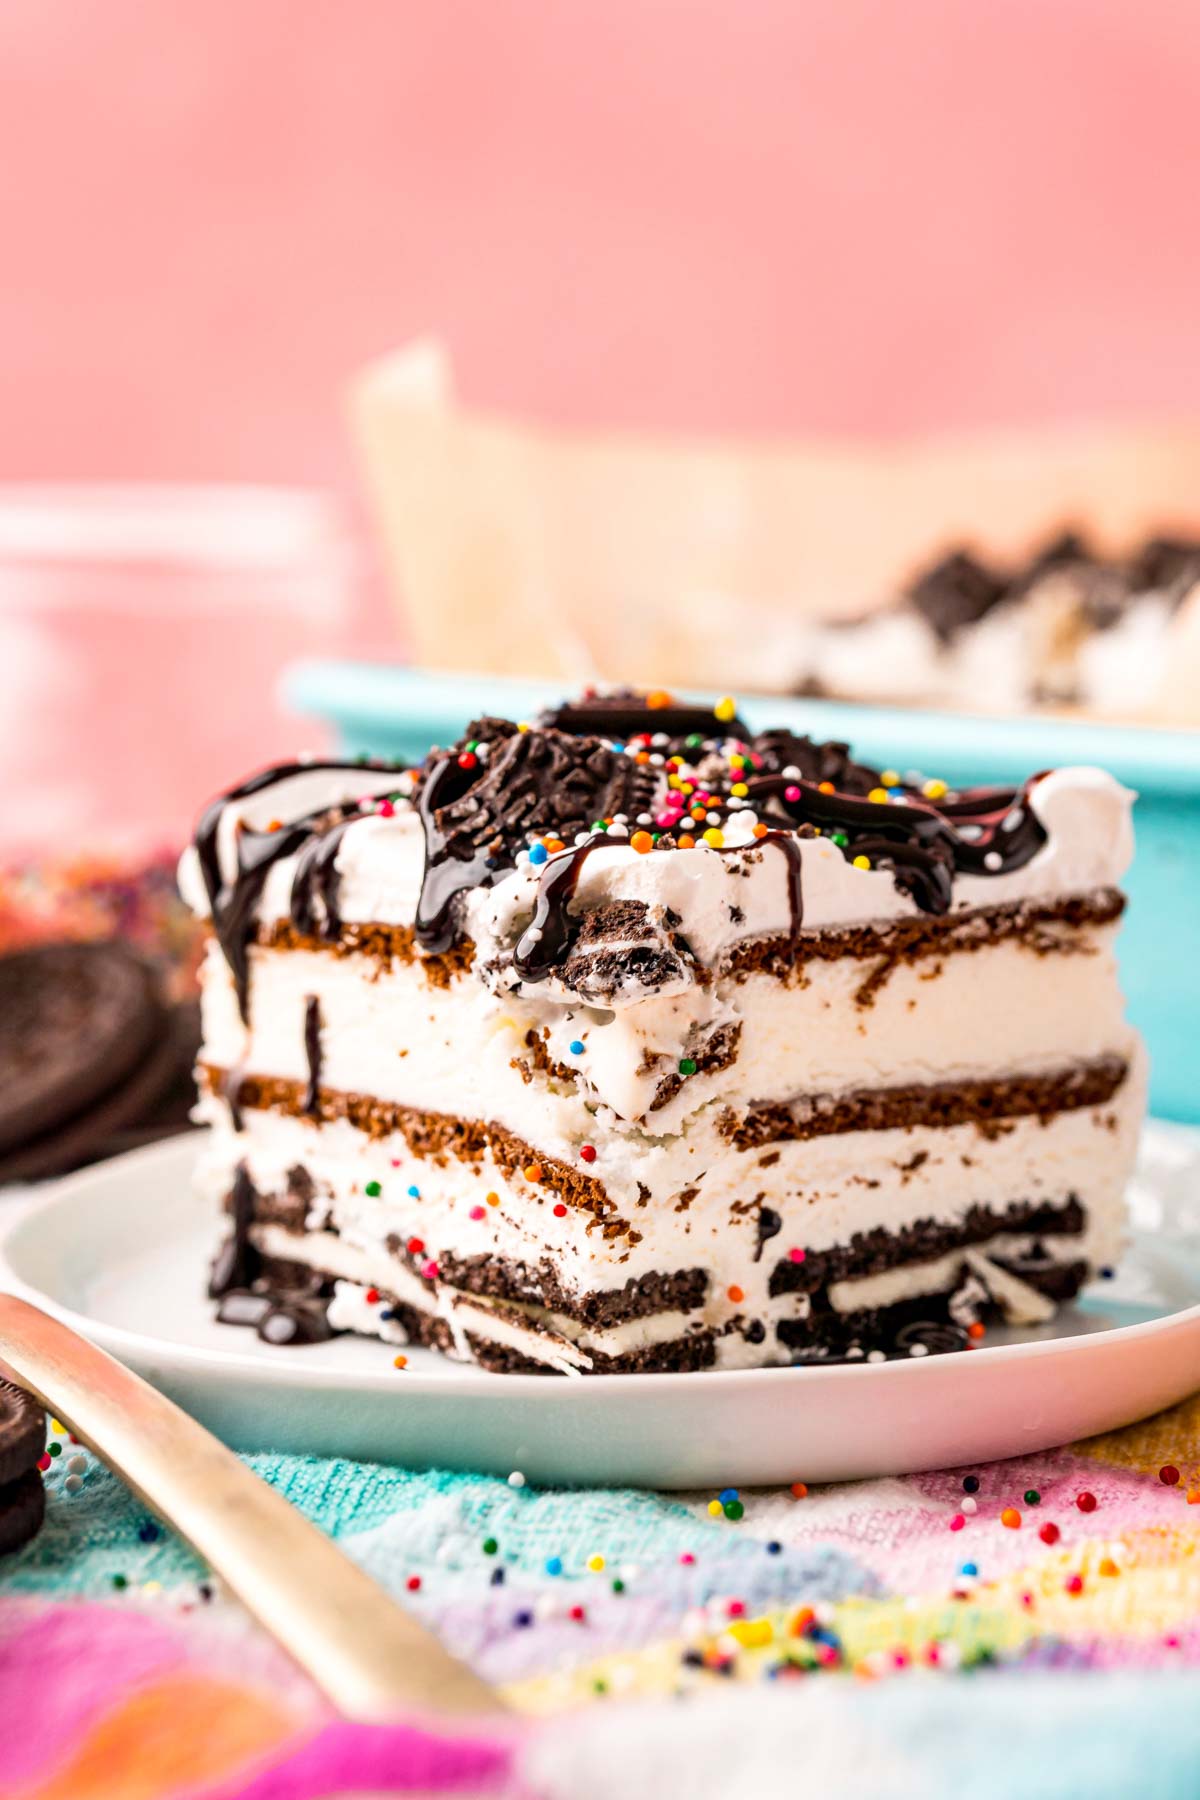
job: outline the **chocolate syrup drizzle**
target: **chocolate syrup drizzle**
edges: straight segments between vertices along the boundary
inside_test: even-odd
[[[258,1275],[260,1266],[259,1253],[249,1239],[256,1193],[244,1164],[238,1164],[231,1194],[231,1232],[218,1251],[211,1268],[208,1291],[210,1298],[221,1299],[235,1289],[247,1288]]]
[[[314,994],[306,997],[305,1010],[304,1039],[308,1074],[308,1079],[301,1107],[306,1115],[316,1116],[319,1109],[319,1089],[322,1060],[322,1045],[321,1036],[322,1024],[319,1000]]]
[[[517,973],[525,980],[535,982],[545,979],[566,955],[573,933],[568,906],[575,893],[585,859],[598,847],[615,844],[605,833],[595,833],[584,843],[554,857],[546,865],[540,878],[534,916],[515,948],[513,960]]]
[[[315,1280],[311,1291],[264,1293],[255,1286],[261,1281],[262,1257],[251,1241],[250,1232],[257,1194],[244,1164],[238,1164],[231,1194],[232,1230],[212,1262],[208,1289],[209,1297],[218,1301],[217,1317],[220,1322],[254,1326],[260,1339],[274,1344],[300,1344],[324,1341],[335,1334],[327,1319],[327,1302]]]
[[[1012,872],[1025,866],[1046,842],[1046,835],[1027,800],[1040,775],[1034,776],[1019,790],[978,790],[938,808],[911,795],[904,801],[877,802],[824,791],[811,782],[778,774],[752,777],[747,783],[749,801],[788,819],[794,828],[809,823],[846,835],[845,856],[867,855],[873,864],[892,868],[897,885],[911,896],[921,910],[940,915],[950,910],[954,872],[991,875]]]
[[[765,1206],[760,1206],[756,1224],[756,1246],[752,1260],[757,1263],[761,1261],[765,1245],[771,1239],[781,1233],[783,1222],[781,1215],[773,1209]]]
[[[237,870],[230,883],[223,878],[218,849],[218,830],[227,805],[262,792],[284,779],[312,771],[364,771],[364,779],[386,767],[378,762],[333,760],[279,764],[260,772],[212,803],[201,817],[194,840],[216,936],[230,968],[243,1021],[248,1020],[248,952],[255,921],[255,909],[273,865],[303,850],[302,863],[308,862],[298,901],[293,890],[293,911],[311,917],[314,893],[319,895],[326,907],[326,935],[336,935],[336,916],[331,923],[328,908],[336,903],[336,875],[332,863],[336,842],[325,858],[320,831],[331,816],[328,810],[311,814],[269,832],[241,826],[236,841]],[[360,806],[350,801],[334,811],[358,816]],[[344,819],[324,836],[340,835],[349,819]]]
[[[461,842],[444,831],[438,816],[442,808],[465,792],[471,784],[453,757],[446,757],[427,774],[416,801],[425,836],[426,857],[413,934],[426,954],[444,954],[454,943],[458,934],[454,903],[461,892],[492,885],[500,871],[511,866],[511,857],[503,855],[501,843],[477,845],[472,853],[464,855]]]

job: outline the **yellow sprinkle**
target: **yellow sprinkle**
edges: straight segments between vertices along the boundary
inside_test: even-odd
[[[716,827],[707,829],[703,834],[704,841],[711,847],[718,849],[722,847],[724,843],[723,832]]]
[[[931,800],[937,800],[944,797],[948,791],[946,781],[936,778],[926,780],[922,787],[922,792],[925,797]]]
[[[888,769],[881,772],[881,780],[885,787],[899,786],[901,780],[900,775],[896,770]]]
[[[744,770],[746,766],[746,759],[741,753],[734,753],[729,756],[729,764],[732,769],[740,770]]]
[[[50,1427],[53,1432],[58,1435],[67,1435],[66,1427],[56,1419],[50,1419]]]
[[[718,700],[714,708],[714,713],[717,719],[723,722],[728,722],[736,716],[736,702],[731,696],[725,696]]]
[[[600,1573],[605,1567],[605,1557],[600,1554],[595,1554],[587,1559],[587,1566],[590,1571]]]
[[[710,1516],[716,1517],[723,1516],[723,1508],[722,1504],[719,1500],[715,1499],[708,1503],[708,1512]]]
[[[743,782],[739,782],[732,784],[730,791],[732,796],[739,797],[746,797],[748,794],[748,786]]]
[[[682,786],[679,776],[673,773],[667,777],[667,784],[669,788],[678,790]]]
[[[156,1580],[151,1580],[142,1584],[141,1591],[147,1595],[155,1595],[162,1592],[162,1583]]]
[[[761,1618],[753,1620],[736,1620],[727,1627],[727,1634],[732,1637],[744,1648],[761,1648],[771,1643],[773,1639],[773,1626],[768,1618]]]
[[[887,803],[889,797],[885,788],[881,787],[877,787],[870,791],[868,798],[871,802],[878,803]]]
[[[685,796],[692,794],[695,790],[695,784],[687,781],[680,782],[680,790]]]
[[[527,722],[519,722],[517,728],[520,733],[525,733],[529,731],[530,727]]]
[[[859,869],[868,870],[872,867],[869,858],[864,855],[858,855],[853,860],[853,866]]]

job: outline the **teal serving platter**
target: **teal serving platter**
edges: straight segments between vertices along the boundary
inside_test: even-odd
[[[1200,1121],[1200,734],[1052,719],[999,719],[791,698],[738,696],[740,714],[755,730],[781,724],[816,737],[843,740],[867,761],[943,776],[954,784],[1017,784],[1034,771],[1069,764],[1099,764],[1137,793],[1134,817],[1138,851],[1125,883],[1130,903],[1120,934],[1120,964],[1131,1017],[1147,1041],[1151,1059],[1151,1108],[1162,1117]],[[432,744],[451,744],[471,718],[487,713],[522,719],[565,697],[567,685],[480,675],[435,672],[381,663],[310,661],[293,666],[283,678],[284,701],[294,711],[324,720],[344,751],[420,760]]]

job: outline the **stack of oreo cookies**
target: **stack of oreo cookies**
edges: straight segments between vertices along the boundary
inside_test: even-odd
[[[45,1450],[46,1416],[27,1392],[0,1378],[0,1555],[17,1550],[37,1533],[44,1517],[45,1495],[39,1464]]]
[[[192,1096],[191,1069],[199,1039],[196,1007],[168,1004],[156,965],[128,945],[113,941],[42,945],[0,958],[0,1182],[39,1180],[186,1127]]]

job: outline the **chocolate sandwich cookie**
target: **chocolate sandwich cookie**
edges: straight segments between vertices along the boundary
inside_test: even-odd
[[[35,1535],[44,1518],[45,1496],[38,1463],[44,1449],[46,1425],[45,1414],[29,1394],[13,1384],[0,1379],[0,1555],[19,1549]]]
[[[199,1034],[195,1007],[167,1008],[155,966],[131,948],[115,941],[42,946],[0,959],[0,1181],[34,1180],[65,1172],[120,1145],[121,1134],[152,1127],[162,1136],[186,1123],[186,1085]]]
[[[131,1074],[146,1055],[162,1025],[164,1010],[152,964],[116,941],[103,943],[65,943],[34,948],[0,959],[0,1154],[82,1113]]]

